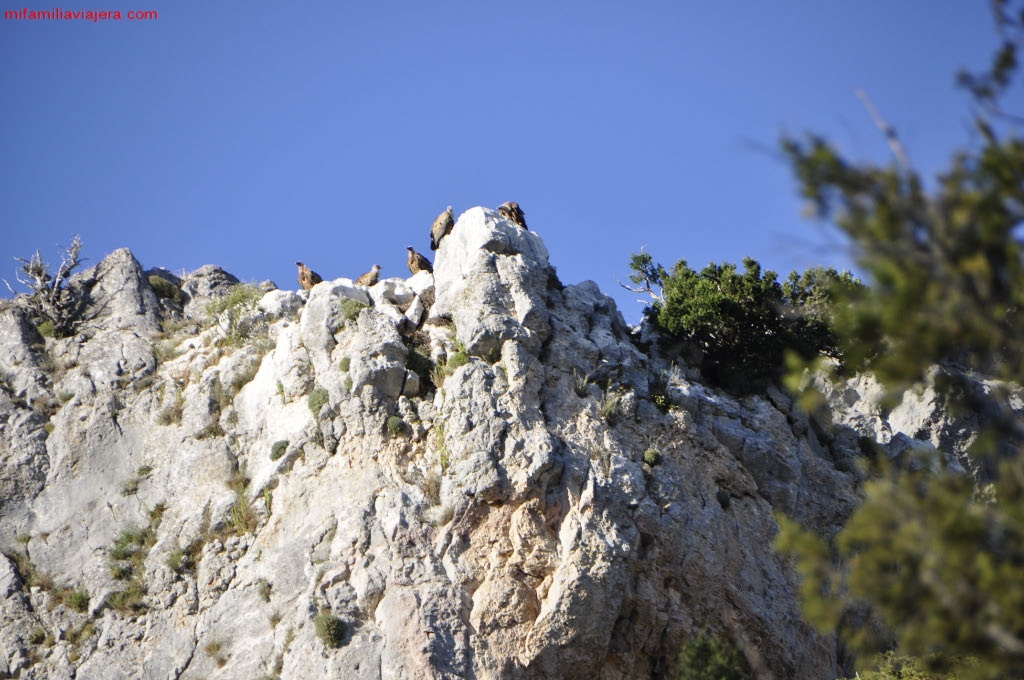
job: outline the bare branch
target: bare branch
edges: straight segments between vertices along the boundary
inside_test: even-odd
[[[875,124],[885,136],[891,150],[904,171],[910,171],[910,164],[908,156],[894,129],[879,113],[866,93],[858,87],[855,91],[856,96],[861,100]]]
[[[48,264],[44,262],[38,249],[31,258],[14,257],[15,261],[20,265],[15,274],[16,281],[29,290],[28,294],[22,298],[23,303],[37,321],[42,320],[51,321],[57,334],[65,334],[70,332],[76,321],[81,298],[66,285],[72,273],[82,262],[81,252],[82,242],[79,236],[75,235],[70,244],[61,250],[61,263],[55,275],[51,275]],[[8,281],[3,281],[10,291],[18,296]]]
[[[630,292],[647,294],[656,302],[663,302],[664,298],[662,293],[655,293],[649,281],[645,281],[646,285],[645,287],[633,287],[625,284],[618,280],[615,280],[619,285]],[[647,301],[642,299],[639,301],[645,304],[651,304]]]

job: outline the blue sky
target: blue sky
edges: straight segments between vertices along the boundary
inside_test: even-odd
[[[642,307],[615,283],[627,279],[629,255],[644,246],[666,267],[683,258],[694,267],[751,256],[781,273],[818,264],[850,266],[841,241],[825,227],[802,219],[796,184],[777,151],[781,133],[823,132],[854,159],[885,161],[888,148],[853,91],[862,87],[900,134],[913,162],[927,173],[943,168],[952,149],[970,140],[969,99],[953,85],[958,67],[985,68],[996,43],[987,2],[891,2],[882,0],[747,2],[444,2],[134,0],[108,3],[98,9],[158,11],[149,21],[0,20],[0,275],[13,281],[14,257],[40,249],[51,262],[73,233],[81,234],[91,264],[115,248],[129,246],[143,265],[189,270],[214,262],[245,280],[271,279],[284,288],[296,288],[294,262],[301,259],[325,277],[357,276],[380,262],[384,276],[406,276],[406,244],[429,255],[427,231],[438,212],[516,200],[547,245],[564,284],[591,279],[617,300],[628,321],[637,321]],[[30,10],[60,6],[35,2]]]

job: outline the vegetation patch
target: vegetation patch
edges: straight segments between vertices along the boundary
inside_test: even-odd
[[[775,272],[763,271],[759,263],[751,258],[744,258],[742,274],[732,263],[710,264],[699,272],[690,268],[685,260],[679,260],[670,272],[654,262],[648,253],[632,255],[633,282],[645,286],[636,290],[649,293],[654,301],[647,313],[660,329],[685,342],[707,380],[737,394],[758,392],[782,378],[787,352],[809,359],[822,355],[842,361],[843,355],[832,326],[836,299],[856,295],[863,286],[849,272],[839,273],[833,269],[813,268],[800,274],[794,271],[785,282],[780,282]]]
[[[123,529],[108,552],[108,566],[112,577],[127,582],[126,587],[107,596],[105,603],[117,611],[124,613],[144,611],[146,607],[144,601],[147,591],[144,581],[144,562],[151,548],[156,543],[156,532],[160,525],[166,508],[165,504],[159,503],[148,513],[149,525],[141,528],[137,527]]]
[[[280,459],[286,452],[289,445],[289,440],[279,440],[273,444],[271,448],[270,459],[273,461]]]
[[[445,368],[446,375],[450,375],[459,367],[469,363],[469,356],[465,346],[461,341],[456,341],[456,351],[447,357]]]
[[[317,637],[321,639],[325,646],[331,648],[337,648],[341,646],[344,641],[346,633],[346,628],[344,622],[340,619],[330,614],[328,610],[324,609],[319,612],[314,619],[314,625]]]
[[[407,368],[411,371],[417,374],[420,379],[420,393],[424,394],[431,390],[436,388],[434,381],[435,364],[422,352],[418,349],[413,348],[409,353],[407,360]]]
[[[400,436],[404,434],[408,431],[409,427],[400,416],[393,415],[388,418],[386,422],[386,428],[389,434],[394,437]]]
[[[88,592],[84,589],[76,589],[72,587],[66,587],[62,588],[58,588],[53,591],[49,606],[51,610],[59,606],[65,606],[76,611],[81,612],[87,611],[89,605],[90,599]]]
[[[239,471],[229,480],[228,485],[236,494],[236,499],[228,512],[228,525],[236,535],[254,534],[258,527],[260,518],[250,498],[250,479],[243,471]]]
[[[321,410],[329,401],[329,392],[324,388],[317,388],[308,396],[307,403],[309,408],[314,417],[318,417]]]
[[[723,637],[709,635],[703,631],[685,641],[679,655],[675,676],[675,680],[704,680],[711,678],[718,680],[745,680],[753,676],[746,661],[732,643]]]
[[[369,306],[356,300],[346,298],[342,302],[341,306],[344,317],[349,321],[356,321],[361,311]]]
[[[616,423],[621,412],[622,392],[617,390],[610,389],[606,390],[598,408],[600,417],[611,425]]]
[[[227,663],[228,659],[223,641],[218,639],[216,639],[209,642],[204,645],[204,650],[208,656],[212,658],[218,667],[222,667]]]
[[[222,319],[226,327],[224,337],[218,341],[218,345],[240,347],[254,340],[265,337],[269,325],[267,321],[258,311],[257,305],[263,294],[259,288],[252,284],[237,284],[224,296],[207,304],[207,313],[212,317]]]
[[[180,388],[176,390],[175,401],[172,405],[162,410],[157,417],[157,424],[164,426],[168,426],[172,424],[177,424],[181,422],[183,414],[184,400],[183,392]]]
[[[198,440],[203,440],[211,438],[222,437],[226,434],[218,421],[209,425],[202,430],[195,434],[195,438]]]
[[[82,264],[81,251],[83,245],[80,237],[76,235],[68,246],[61,250],[61,263],[55,272],[51,272],[48,264],[43,261],[38,249],[30,259],[14,257],[21,264],[15,276],[17,281],[28,289],[29,293],[21,298],[22,303],[28,310],[40,333],[45,337],[69,337],[80,320],[85,301],[82,293],[67,285],[72,272]],[[8,289],[16,293],[8,283]]]
[[[16,569],[21,578],[22,582],[29,588],[37,587],[43,590],[52,591],[54,587],[54,581],[50,575],[38,569],[26,554],[16,552],[5,553],[9,560],[13,562]]]
[[[156,274],[148,276],[148,283],[158,298],[170,300],[179,305],[185,304],[185,295],[181,288],[172,282]]]
[[[439,456],[439,462],[441,469],[443,475],[449,467],[449,452],[446,445],[445,436],[445,427],[443,422],[435,422],[434,427],[434,431],[435,441]]]

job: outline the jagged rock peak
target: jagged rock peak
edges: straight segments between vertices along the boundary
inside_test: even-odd
[[[143,270],[127,250],[117,251],[74,281],[90,294],[83,331],[70,338],[42,338],[19,308],[0,311],[0,629],[0,676],[100,678],[583,678],[605,680],[668,676],[682,642],[701,629],[723,636],[738,648],[758,677],[832,678],[842,674],[833,640],[816,634],[799,613],[795,575],[773,549],[776,509],[827,535],[835,532],[858,501],[858,446],[865,437],[904,452],[909,441],[960,435],[926,391],[888,414],[870,403],[870,385],[853,381],[830,392],[835,418],[816,424],[781,390],[737,400],[696,380],[694,374],[659,355],[653,337],[642,351],[612,301],[592,282],[564,286],[555,278],[543,240],[482,207],[464,212],[437,250],[434,272],[381,280],[367,289],[343,278],[319,283],[309,291],[246,291],[235,306],[210,315],[206,306],[239,282],[212,265],[178,278]],[[184,305],[155,299],[146,276],[156,275],[183,289]]]

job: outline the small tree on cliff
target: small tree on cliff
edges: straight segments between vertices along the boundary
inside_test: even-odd
[[[653,301],[648,313],[660,328],[697,350],[701,370],[704,378],[737,393],[754,392],[777,380],[782,373],[787,353],[793,352],[808,360],[822,354],[839,359],[841,352],[830,329],[832,300],[838,290],[856,290],[860,284],[849,274],[818,268],[799,274],[794,270],[786,281],[780,283],[774,271],[763,271],[759,263],[750,258],[744,258],[742,274],[732,263],[710,264],[699,272],[690,268],[685,260],[678,261],[670,272],[654,262],[648,253],[633,254],[631,282],[640,286],[629,290],[649,294]]]
[[[54,335],[61,337],[71,334],[78,314],[79,301],[76,295],[68,288],[67,283],[70,276],[82,263],[81,253],[82,243],[79,236],[75,235],[69,245],[61,251],[61,263],[56,272],[51,274],[49,265],[43,261],[38,249],[30,259],[15,257],[20,266],[15,276],[18,281],[30,291],[22,300],[37,324],[44,329],[48,325]],[[5,279],[5,284],[13,294],[19,295]]]

